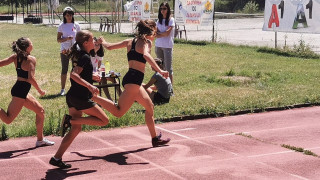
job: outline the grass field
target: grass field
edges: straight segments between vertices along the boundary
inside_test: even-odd
[[[169,104],[155,107],[155,119],[161,120],[178,116],[221,113],[230,114],[240,110],[264,109],[268,107],[280,107],[303,103],[320,103],[320,94],[319,75],[320,63],[319,59],[309,59],[276,55],[262,51],[257,47],[234,46],[226,44],[190,43],[181,42],[175,44],[173,61],[174,73],[174,95]],[[33,87],[31,92],[40,102],[46,110],[45,135],[56,134],[58,125],[63,114],[68,111],[64,97],[56,96],[60,89],[60,70],[59,45],[56,41],[56,28],[39,25],[24,25],[0,24],[0,39],[0,60],[11,55],[10,43],[22,36],[28,37],[33,41],[34,49],[32,53],[37,59],[36,78],[41,87],[47,91],[47,95],[41,99]],[[6,125],[7,133],[10,137],[32,136],[36,134],[34,122],[35,114],[24,108],[15,121],[11,125]],[[0,90],[0,107],[6,109],[11,99],[10,90],[16,79],[16,73],[13,65],[0,68],[1,83]],[[110,118],[110,124],[104,128],[131,126],[144,123],[143,107],[135,103],[125,116],[119,119],[106,112]],[[112,69],[124,75],[128,68],[125,49],[105,51],[105,59],[109,59]],[[124,35],[103,34],[107,41],[114,42],[129,38]],[[144,82],[146,83],[152,75],[151,67],[147,65]],[[84,126],[85,130],[99,129],[102,127]],[[96,36],[100,36],[101,32],[93,32]],[[71,85],[68,80],[67,89]],[[154,57],[154,47],[152,53]]]

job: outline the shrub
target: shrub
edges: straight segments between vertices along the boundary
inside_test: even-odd
[[[254,1],[250,1],[244,6],[243,11],[243,13],[250,14],[257,13],[259,9],[259,5],[255,2]]]

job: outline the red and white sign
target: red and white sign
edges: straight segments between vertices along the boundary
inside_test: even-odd
[[[176,0],[175,3],[175,23],[179,25],[192,24],[203,26],[213,25],[212,24],[213,20],[214,6],[214,0]]]
[[[320,33],[320,0],[266,0],[265,5],[264,19],[264,23],[263,30],[266,31],[272,31],[291,32],[316,33]]]

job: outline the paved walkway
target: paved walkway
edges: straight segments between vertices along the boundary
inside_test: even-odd
[[[48,137],[56,142],[55,146],[34,148],[35,137],[11,139],[0,143],[0,169],[1,179],[81,179],[194,179],[278,179],[295,180],[320,179],[320,164],[319,157],[308,155],[285,148],[280,145],[284,144],[293,147],[299,147],[320,155],[320,130],[320,107],[309,107],[296,109],[218,118],[214,118],[161,124],[157,125],[157,131],[162,131],[164,137],[173,138],[169,145],[164,147],[152,148],[148,131],[146,126],[113,129],[90,132],[81,132],[64,156],[64,160],[72,164],[72,168],[67,170],[60,170],[48,164],[49,159],[56,151],[61,141],[61,137]]]

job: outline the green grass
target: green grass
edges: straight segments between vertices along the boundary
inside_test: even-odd
[[[298,147],[293,146],[285,144],[281,144],[281,148],[282,147],[298,152],[300,152],[306,155],[309,155],[313,156],[318,157],[318,155],[309,150],[305,150],[304,148]]]
[[[169,104],[155,107],[155,118],[163,120],[174,117],[204,114],[214,114],[218,113],[229,114],[242,110],[264,109],[268,107],[280,107],[303,103],[320,103],[320,92],[319,75],[320,63],[319,59],[310,58],[310,59],[275,54],[271,52],[260,51],[258,47],[236,46],[225,44],[217,44],[176,41],[173,52],[174,84],[174,95]],[[44,131],[46,135],[56,133],[59,122],[63,114],[68,111],[64,97],[55,96],[60,90],[60,68],[59,45],[56,41],[56,28],[47,27],[42,25],[26,25],[0,24],[0,39],[0,60],[12,54],[8,44],[22,36],[28,37],[33,41],[34,49],[32,53],[37,59],[36,78],[41,87],[47,91],[47,96],[41,99],[34,88],[30,91],[40,102],[46,110],[46,118]],[[32,136],[36,134],[34,122],[35,114],[24,108],[15,121],[10,125],[5,126],[9,137]],[[0,68],[1,83],[0,90],[0,107],[6,109],[11,99],[10,90],[15,82],[16,73],[12,65]],[[119,119],[107,113],[110,118],[110,124],[104,128],[131,126],[144,123],[144,114],[140,111],[144,108],[138,104],[134,104],[127,114]],[[109,59],[112,69],[124,75],[128,68],[125,49],[105,51],[105,59]],[[129,37],[125,35],[113,35],[105,33],[103,35],[107,41],[116,42]],[[151,67],[147,65],[144,83],[148,81],[152,74]],[[99,129],[102,127],[85,126],[85,130]],[[101,32],[94,32],[95,36],[100,36]],[[153,47],[151,55],[155,56]],[[68,81],[67,89],[71,86]]]

